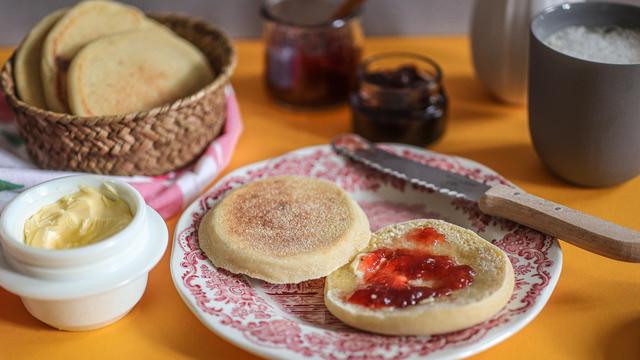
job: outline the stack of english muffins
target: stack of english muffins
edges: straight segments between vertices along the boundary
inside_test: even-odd
[[[221,132],[226,119],[227,88],[236,63],[235,51],[231,40],[216,26],[196,17],[174,14],[158,14],[146,15],[139,9],[113,1],[88,0],[52,13],[40,21],[25,38],[10,60],[6,62],[0,73],[0,85],[9,105],[16,115],[16,123],[28,153],[36,165],[45,169],[86,172],[113,175],[161,175],[192,163]]]
[[[510,261],[504,252],[472,231],[438,220],[416,220],[389,226],[371,234],[367,217],[357,203],[341,188],[330,182],[314,178],[295,176],[278,176],[255,181],[232,191],[205,215],[199,226],[199,245],[215,266],[273,283],[294,283],[325,277],[325,303],[329,311],[345,323],[359,329],[390,335],[426,335],[459,330],[489,319],[507,303],[513,291],[514,275]]]
[[[206,58],[198,48],[159,23],[145,16],[139,9],[116,2],[93,0],[81,2],[72,8],[59,10],[47,16],[38,23],[24,40],[15,57],[15,79],[18,95],[24,102],[36,107],[60,113],[68,113],[80,116],[116,115],[148,110],[194,93],[213,80],[214,74]]]

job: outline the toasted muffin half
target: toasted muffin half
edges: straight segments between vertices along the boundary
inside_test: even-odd
[[[277,176],[250,183],[233,191],[204,216],[199,228],[199,245],[215,266],[273,283],[295,283],[325,276],[346,263],[356,254],[367,246],[370,236],[368,219],[360,207],[344,190],[329,181],[299,176]]]
[[[368,248],[356,256],[353,261],[337,270],[328,276],[325,283],[325,303],[331,313],[347,324],[356,328],[377,333],[392,335],[426,335],[450,332],[466,328],[487,320],[507,304],[513,292],[514,276],[512,265],[504,252],[472,231],[440,220],[415,220],[385,227],[374,233]]]

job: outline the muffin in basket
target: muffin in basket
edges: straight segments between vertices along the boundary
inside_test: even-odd
[[[144,55],[135,51],[145,51],[143,46],[137,47],[123,42],[123,37],[165,45],[164,38],[157,33],[148,36],[132,21],[134,28],[113,34],[102,34],[90,43],[75,51],[81,53],[83,62],[56,57],[54,63],[60,66],[57,70],[85,76],[82,85],[93,99],[87,99],[85,95],[63,99],[63,106],[69,110],[69,102],[74,101],[72,109],[63,114],[58,106],[42,106],[43,100],[50,104],[52,90],[65,94],[69,84],[57,82],[52,85],[42,81],[49,93],[25,92],[17,82],[22,81],[25,73],[31,78],[28,83],[33,83],[34,74],[40,75],[41,69],[43,80],[49,74],[46,67],[25,72],[23,63],[16,61],[22,49],[28,49],[29,56],[36,54],[46,58],[40,48],[48,31],[55,31],[55,25],[36,27],[5,65],[0,74],[0,82],[7,101],[15,114],[20,135],[25,139],[27,151],[38,166],[48,169],[79,171],[113,175],[158,175],[187,165],[200,155],[211,141],[220,134],[224,124],[226,111],[225,90],[236,63],[235,53],[230,40],[222,31],[203,21],[186,16],[170,14],[145,16],[140,26],[158,28],[158,32],[166,31],[167,41],[174,41],[179,51],[198,53],[202,60],[199,64],[197,55],[192,55],[192,63],[177,63],[166,65],[156,61],[156,67],[161,67],[163,77],[175,76],[171,72],[188,72],[187,64],[194,63],[194,72],[204,76],[190,76],[202,82],[190,87],[183,84],[175,86],[185,95],[166,103],[156,104],[152,95],[138,96],[147,108],[136,112],[110,113],[121,102],[124,109],[134,109],[137,103],[118,100],[112,107],[115,98],[125,99],[119,92],[111,99],[106,95],[104,83],[96,81],[114,82],[112,78],[89,77],[81,66],[93,57],[112,67],[114,63],[130,63],[145,71]],[[137,9],[111,2],[87,1],[75,6],[111,6],[115,4],[132,13],[134,21]],[[129,86],[120,83],[122,91],[132,88],[146,90],[145,84],[154,84],[143,76]],[[109,53],[103,45],[112,45],[121,49],[108,59]],[[161,53],[156,47],[146,46],[152,57]],[[94,109],[105,109],[109,115],[95,115]],[[78,12],[74,6],[64,15],[55,15],[62,20],[73,11]],[[165,89],[157,90],[149,85],[149,91],[167,94]],[[133,30],[131,36],[122,33]],[[40,99],[34,106],[33,98]],[[172,84],[180,81],[164,81]]]

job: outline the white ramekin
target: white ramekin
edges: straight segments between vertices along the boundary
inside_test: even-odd
[[[168,232],[164,221],[154,210],[147,206],[142,197],[136,190],[125,182],[95,175],[80,175],[61,178],[40,184],[23,192],[9,203],[0,216],[0,285],[9,291],[20,296],[25,307],[34,317],[58,329],[77,331],[94,329],[110,324],[124,316],[139,301],[146,287],[148,273],[159,261],[167,246]],[[51,250],[36,248],[24,244],[24,225],[27,219],[41,208],[56,201],[63,196],[76,192],[82,186],[100,187],[104,183],[109,183],[130,207],[134,215],[131,223],[114,235],[97,243],[73,249]]]

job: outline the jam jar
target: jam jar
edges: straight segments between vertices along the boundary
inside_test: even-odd
[[[442,73],[438,64],[429,58],[418,54],[398,52],[379,54],[366,59],[359,67],[357,73],[357,86],[351,94],[350,101],[353,117],[353,131],[373,142],[397,142],[421,146],[429,145],[441,137],[445,131],[448,100],[442,84]]]
[[[361,58],[363,37],[358,11],[337,19],[331,19],[340,1],[318,0],[297,1],[293,0],[276,0],[263,2],[261,13],[264,19],[265,61],[265,80],[268,91],[275,99],[288,104],[300,106],[324,106],[346,101],[355,82],[355,74]]]

